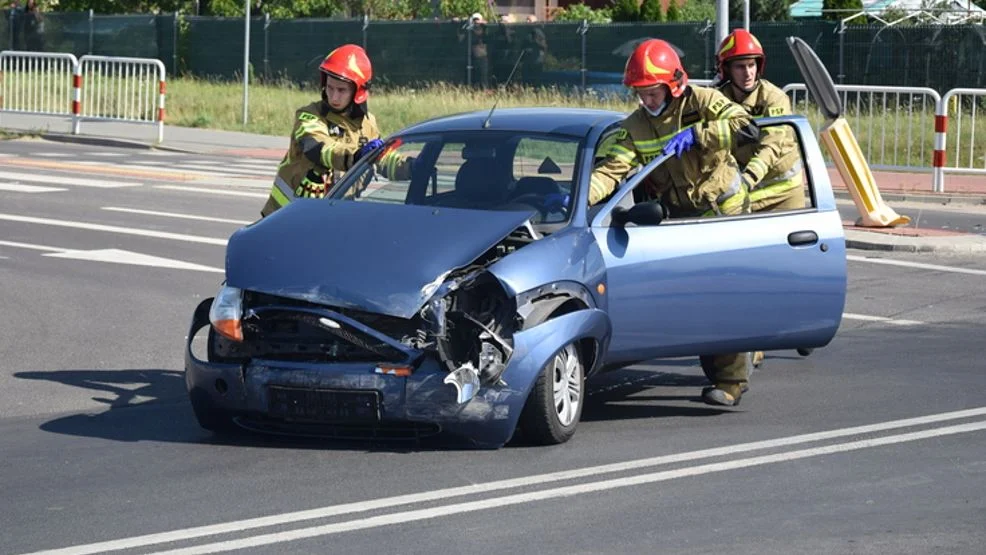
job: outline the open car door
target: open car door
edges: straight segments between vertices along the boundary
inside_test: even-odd
[[[609,353],[610,361],[623,363],[663,357],[825,346],[833,338],[841,321],[846,291],[846,266],[844,233],[821,154],[805,118],[789,116],[760,120],[759,126],[788,125],[795,131],[805,168],[806,204],[804,209],[704,218],[693,218],[620,224],[634,191],[652,171],[670,157],[662,155],[649,163],[620,188],[591,221],[591,230],[604,258],[607,271],[607,293],[613,332]]]

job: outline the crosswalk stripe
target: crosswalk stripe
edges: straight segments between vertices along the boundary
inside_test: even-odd
[[[269,193],[257,193],[242,191],[215,189],[210,189],[194,187],[160,185],[153,188],[160,189],[187,192],[232,196],[237,196],[268,199]]]
[[[23,193],[40,193],[64,191],[68,189],[63,188],[39,186],[17,184],[0,182],[0,191],[16,192]]]
[[[196,171],[206,171],[217,174],[231,174],[255,176],[272,176],[276,171],[276,167],[263,168],[246,168],[233,164],[223,168],[217,168],[213,166],[186,163],[175,165],[179,167],[190,169]]]
[[[143,185],[137,182],[120,181],[112,178],[100,179],[90,179],[49,175],[32,174],[15,172],[0,171],[0,179],[7,181],[12,181],[16,182],[23,181],[53,185],[73,185],[86,187],[103,188],[110,188],[133,187]]]

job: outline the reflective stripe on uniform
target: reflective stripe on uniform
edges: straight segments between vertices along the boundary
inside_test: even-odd
[[[801,160],[798,160],[792,168],[776,177],[768,181],[763,181],[758,185],[761,187],[766,187],[786,181],[801,173],[803,168]]]
[[[772,197],[780,196],[789,192],[794,189],[802,188],[803,182],[800,174],[784,180],[772,182],[770,185],[759,187],[750,193],[751,202],[759,202]]]
[[[659,154],[670,139],[682,131],[689,129],[703,122],[700,121],[694,124],[687,125],[676,131],[667,135],[653,139],[641,140],[634,140],[633,143],[636,149],[644,158],[653,157],[653,155]],[[727,135],[728,137],[728,123],[727,125]]]
[[[295,195],[289,184],[284,181],[280,176],[277,176],[272,187],[270,195],[281,208],[291,202],[291,198]]]
[[[631,150],[618,144],[612,144],[605,156],[610,156],[629,164],[633,164],[636,158],[636,154]]]

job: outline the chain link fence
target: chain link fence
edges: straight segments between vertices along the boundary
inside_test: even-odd
[[[522,53],[514,81],[536,86],[585,87],[601,91],[621,91],[621,73],[628,54],[639,41],[656,36],[675,44],[692,79],[711,79],[714,75],[715,34],[713,22],[587,25],[578,23],[486,24],[468,28],[464,22],[304,19],[288,20],[254,18],[251,23],[250,61],[254,77],[271,82],[313,83],[321,58],[335,47],[348,42],[364,45],[373,61],[376,84],[413,86],[433,81],[487,87],[504,83]],[[796,35],[811,45],[839,83],[933,88],[942,93],[956,86],[979,88],[986,86],[986,28],[980,25],[886,27],[882,25],[840,26],[837,22],[817,21],[754,23],[750,26],[768,53],[766,77],[781,86],[802,80],[784,40]],[[95,15],[91,13],[44,13],[41,26],[18,12],[5,9],[0,27],[0,49],[156,58],[164,62],[170,74],[236,80],[243,68],[243,19],[174,15]]]

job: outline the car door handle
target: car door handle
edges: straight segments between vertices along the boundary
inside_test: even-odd
[[[788,241],[791,246],[803,246],[816,244],[818,240],[818,236],[814,231],[807,230],[803,231],[792,232],[788,236]]]

